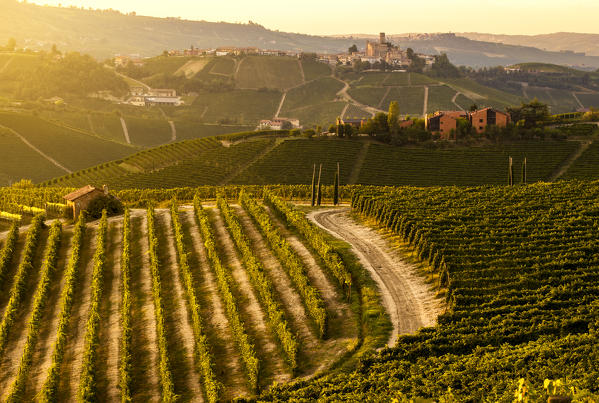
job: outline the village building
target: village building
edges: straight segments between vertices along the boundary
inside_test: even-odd
[[[510,120],[510,115],[504,112],[499,111],[493,108],[488,107],[483,109],[472,112],[469,115],[469,119],[472,126],[479,134],[484,132],[488,126],[506,127]]]
[[[179,106],[183,104],[183,102],[174,89],[146,89],[142,87],[132,87],[130,90],[130,98],[125,102],[131,105],[138,106],[150,106],[154,105],[161,106]]]
[[[448,140],[453,132],[457,129],[457,120],[461,118],[464,119],[468,119],[468,114],[463,111],[436,111],[433,115],[426,118],[425,121],[425,126],[427,130],[435,134],[439,134],[442,139]]]
[[[301,128],[299,119],[281,118],[275,118],[268,120],[261,120],[257,130],[282,130],[286,126],[285,123],[288,123],[292,129],[296,129]]]
[[[90,185],[88,185],[68,194],[64,198],[67,202],[67,206],[71,207],[73,212],[73,219],[77,219],[79,216],[81,211],[87,210],[91,203],[98,198],[105,197],[109,196],[108,188],[105,186],[101,189],[96,188]]]
[[[137,67],[142,67],[144,64],[144,62],[140,55],[116,55],[114,58],[114,65],[117,67],[125,67],[130,63]]]

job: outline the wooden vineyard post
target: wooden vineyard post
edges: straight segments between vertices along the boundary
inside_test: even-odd
[[[513,161],[511,156],[509,157],[508,176],[508,184],[509,186],[513,186]]]
[[[334,185],[333,203],[336,207],[339,203],[339,163],[337,163],[337,170],[335,174]]]
[[[527,183],[527,161],[526,156],[523,161],[522,168],[522,183],[525,184]]]
[[[321,178],[322,168],[322,164],[320,164],[319,170],[318,183],[317,196],[317,200],[316,205],[319,206],[321,205],[322,194],[321,185]]]
[[[316,194],[315,183],[315,163],[313,166],[313,172],[311,190],[311,206],[314,207],[315,203]]]

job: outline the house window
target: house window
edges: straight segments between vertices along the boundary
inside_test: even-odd
[[[479,126],[479,130],[483,130],[483,126]]]
[[[482,123],[483,121],[482,117],[480,120],[479,118],[479,122]]]

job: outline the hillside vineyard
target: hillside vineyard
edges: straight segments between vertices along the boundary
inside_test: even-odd
[[[127,209],[123,215],[86,223],[82,215],[74,226],[57,220],[45,227],[43,214],[33,217],[28,227],[10,226],[6,233],[0,231],[0,399],[13,402],[37,399],[44,401],[164,401],[187,400],[212,402],[259,394],[274,382],[283,383],[325,371],[354,349],[358,340],[358,316],[346,297],[352,274],[326,240],[306,218],[268,190],[265,204],[243,189],[237,199],[225,199],[225,193],[217,193],[216,201],[202,201],[198,194],[186,203],[169,202],[168,208],[154,208],[152,199],[144,199],[151,206],[145,209]],[[11,208],[8,200],[39,205],[58,198],[63,190],[2,191],[2,209]]]

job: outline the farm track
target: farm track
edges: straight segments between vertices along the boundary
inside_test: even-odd
[[[43,230],[39,237],[39,241],[31,267],[27,276],[25,290],[21,304],[17,307],[18,313],[13,323],[7,339],[8,340],[0,358],[0,399],[4,399],[13,381],[16,374],[27,338],[28,326],[33,306],[34,294],[41,276],[40,274],[45,246],[49,234],[49,230]]]
[[[11,132],[23,142],[27,146],[40,155],[45,159],[57,167],[69,174],[73,172],[67,168],[35,146],[31,143],[23,136],[19,133],[12,129],[2,125],[0,125],[0,128],[4,128]]]
[[[164,305],[166,315],[166,326],[169,338],[169,352],[174,380],[176,393],[181,396],[195,402],[203,402],[202,390],[194,359],[195,341],[191,320],[187,307],[185,294],[178,270],[178,263],[170,213],[168,209],[156,209],[156,224],[159,242],[159,254],[161,262],[160,266]]]
[[[551,175],[548,179],[548,182],[554,182],[566,173],[569,169],[575,162],[589,147],[593,143],[589,139],[584,141],[580,141],[580,145],[566,160],[561,163]]]
[[[281,233],[289,243],[292,248],[300,257],[305,266],[307,275],[312,285],[317,288],[324,301],[328,316],[328,328],[329,338],[323,342],[324,349],[330,357],[322,357],[321,364],[319,370],[323,369],[332,363],[337,356],[347,351],[348,346],[357,341],[358,335],[357,323],[353,313],[349,305],[340,294],[336,286],[325,273],[314,255],[298,237],[290,231],[284,225],[268,206],[265,207],[271,218]]]
[[[150,270],[148,238],[142,234],[147,234],[147,220],[145,210],[137,209],[131,211],[132,240],[131,247],[131,279],[132,301],[132,348],[133,364],[132,379],[134,402],[160,401],[160,380],[158,369],[157,337],[154,306],[152,299],[152,287]]]
[[[388,346],[393,346],[399,334],[413,333],[420,328],[435,325],[437,316],[441,313],[441,305],[430,288],[416,272],[415,267],[393,253],[388,246],[386,241],[374,230],[357,224],[349,217],[347,208],[312,211],[308,216],[310,220],[336,237],[348,242],[364,267],[368,270],[381,291],[383,303],[390,315],[393,326],[393,331],[388,342]]]
[[[238,292],[239,306],[244,321],[247,325],[248,332],[253,339],[260,359],[261,368],[260,383],[261,387],[269,385],[273,382],[282,383],[291,380],[291,373],[282,358],[278,347],[274,340],[273,335],[266,322],[266,317],[260,305],[252,287],[247,273],[243,267],[237,250],[226,228],[220,211],[215,207],[210,214],[215,229],[215,233],[223,254],[223,262],[230,270]]]
[[[85,341],[85,332],[91,300],[91,283],[93,267],[93,255],[97,245],[98,222],[92,224],[88,224],[83,243],[78,282],[75,293],[70,326],[61,370],[58,397],[58,401],[75,401],[77,395],[82,366],[82,360]]]
[[[59,321],[60,307],[60,300],[65,284],[64,275],[70,254],[72,243],[73,227],[63,229],[61,244],[57,265],[57,269],[50,289],[46,308],[42,320],[42,325],[34,354],[31,368],[29,374],[24,396],[25,401],[33,400],[33,398],[41,389],[47,375],[48,370],[52,362],[52,357],[53,347],[57,337],[57,330]]]
[[[124,137],[127,144],[131,144],[131,142],[127,126],[125,121],[123,117],[120,117],[120,122],[121,124]]]
[[[185,210],[180,213],[182,217],[182,225],[188,228],[189,238],[192,244],[190,251],[190,263],[198,281],[198,296],[201,300],[202,315],[207,336],[212,349],[216,365],[215,370],[217,375],[224,386],[223,400],[231,400],[235,397],[246,396],[250,394],[245,377],[241,357],[236,348],[233,336],[226,316],[224,307],[219,295],[216,279],[210,268],[206,252],[195,217],[194,210]]]
[[[121,218],[115,220],[110,218],[108,232],[107,253],[104,296],[101,306],[101,315],[102,319],[100,327],[99,367],[105,370],[99,373],[99,386],[104,393],[100,395],[103,401],[117,401],[120,397],[119,388],[119,356],[121,333],[121,317],[120,313],[121,303],[121,255],[123,238],[122,237],[123,223]]]
[[[251,244],[252,249],[257,258],[261,261],[273,284],[276,292],[281,301],[286,312],[286,316],[292,325],[292,328],[297,336],[300,343],[300,352],[305,355],[310,351],[317,352],[319,341],[314,332],[309,325],[311,321],[306,313],[302,300],[300,296],[295,289],[289,277],[279,261],[273,254],[262,235],[256,227],[254,223],[245,210],[239,206],[231,206],[238,217],[246,233]],[[300,370],[305,369],[300,367]]]

